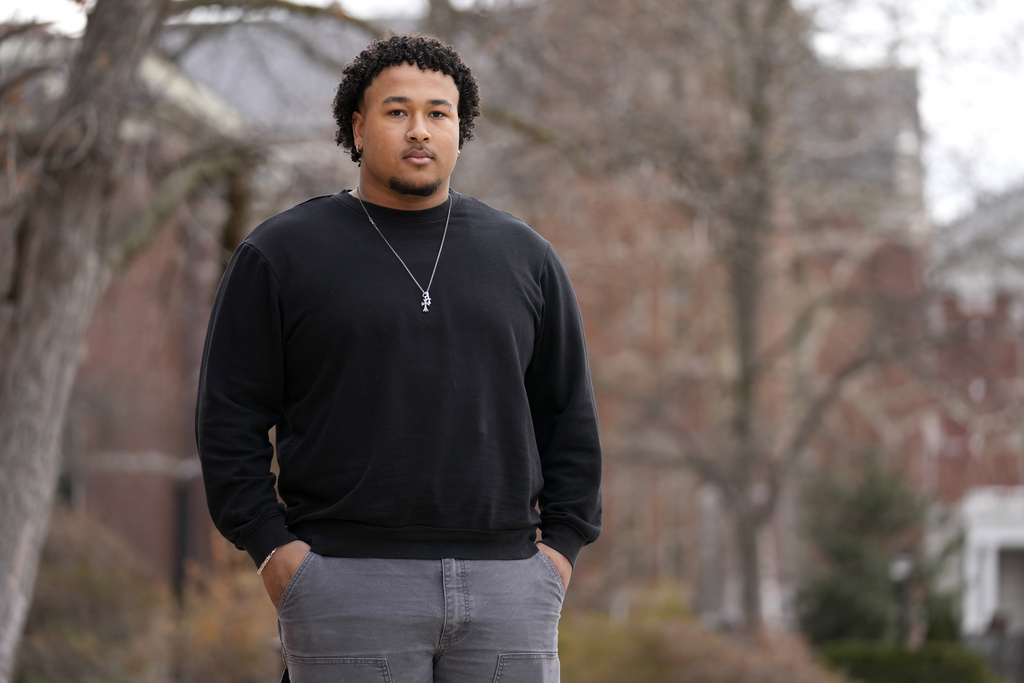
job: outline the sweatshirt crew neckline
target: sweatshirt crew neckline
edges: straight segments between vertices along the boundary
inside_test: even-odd
[[[393,224],[414,224],[431,223],[447,218],[450,201],[452,212],[456,210],[461,202],[462,195],[449,189],[449,199],[434,207],[420,210],[403,210],[386,207],[364,200],[362,201],[375,221]],[[351,195],[353,190],[347,189],[334,194],[333,198],[339,201],[348,208],[356,212],[365,220],[366,216],[359,199]]]

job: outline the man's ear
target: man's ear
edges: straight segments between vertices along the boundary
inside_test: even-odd
[[[358,110],[353,112],[352,117],[352,125],[353,139],[355,147],[359,148],[362,146],[363,130],[364,119],[362,114]]]

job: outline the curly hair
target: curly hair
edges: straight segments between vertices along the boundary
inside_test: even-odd
[[[407,63],[425,70],[440,71],[454,80],[459,92],[458,112],[459,120],[459,149],[467,141],[472,139],[475,118],[481,114],[478,85],[471,71],[454,48],[432,36],[417,34],[396,34],[392,32],[373,42],[342,70],[342,78],[333,103],[334,118],[338,126],[336,137],[337,144],[350,151],[352,160],[358,163],[362,155],[356,150],[352,127],[353,115],[358,109],[365,91],[377,75],[386,68]]]

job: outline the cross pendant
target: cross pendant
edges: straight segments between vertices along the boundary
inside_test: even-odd
[[[428,292],[424,291],[423,294],[423,298],[421,302],[423,312],[429,312],[429,307],[432,302]]]

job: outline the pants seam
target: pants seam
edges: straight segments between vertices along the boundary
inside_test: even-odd
[[[435,649],[433,660],[436,662],[443,652],[447,636],[447,632],[449,615],[449,600],[447,586],[447,569],[444,558],[439,561],[441,568],[441,590],[443,602],[443,617],[437,645]]]
[[[464,608],[465,612],[464,619],[465,625],[462,638],[467,634],[471,623],[471,613],[468,584],[468,573],[465,560],[458,560],[462,577],[462,588]]]

